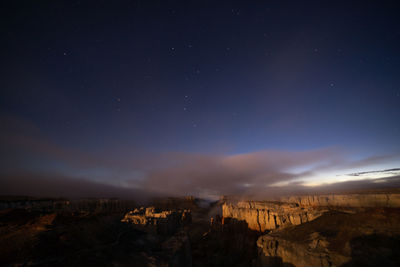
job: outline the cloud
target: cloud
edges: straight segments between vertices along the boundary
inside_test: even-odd
[[[324,184],[311,189],[307,187],[302,188],[301,192],[307,193],[311,192],[322,193],[327,193],[344,192],[342,193],[351,192],[361,192],[367,190],[387,190],[395,188],[400,188],[400,176],[391,176],[389,177],[385,177],[377,179],[363,179],[361,180],[340,182],[329,184]]]
[[[318,168],[322,165],[326,166],[337,162],[338,158],[343,157],[343,152],[335,148],[326,148],[317,150],[303,151],[264,151],[235,155],[180,155],[178,162],[175,158],[175,164],[161,168],[154,167],[143,181],[142,187],[152,189],[150,190],[168,192],[171,194],[186,194],[190,193],[199,194],[246,194],[260,192],[268,194],[272,191],[277,191],[277,189],[271,186],[275,183],[288,182],[295,180],[306,175],[312,175],[312,168]],[[292,169],[300,168],[304,168],[304,166],[314,166],[305,171],[297,172]]]
[[[400,174],[400,168],[394,168],[390,169],[380,170],[371,171],[361,172],[346,174],[349,176],[363,176],[371,174],[376,174],[385,175],[389,176],[390,175]]]
[[[197,195],[201,196],[236,195],[268,196],[294,192],[304,192],[326,188],[341,190],[343,185],[360,186],[365,185],[378,187],[385,183],[372,183],[366,180],[358,181],[354,184],[336,183],[312,188],[303,185],[303,180],[328,171],[335,171],[368,166],[395,159],[399,155],[376,155],[358,160],[351,160],[351,154],[344,149],[333,147],[301,151],[266,150],[233,155],[217,154],[201,154],[180,152],[146,153],[135,151],[109,151],[102,153],[96,153],[72,147],[65,147],[52,141],[41,133],[35,125],[17,118],[0,118],[0,123],[6,126],[0,135],[0,149],[1,163],[0,176],[2,189],[0,193],[7,194],[82,196],[113,196],[126,197],[141,193],[149,195]],[[367,174],[368,173],[352,173],[356,176]],[[276,184],[286,185],[277,188]],[[39,164],[44,165],[38,169]]]
[[[108,197],[110,198],[115,197],[134,200],[141,202],[146,201],[149,197],[162,196],[153,192],[147,192],[140,189],[126,188],[109,185],[96,182],[83,178],[73,178],[54,173],[53,174],[35,173],[15,173],[17,174],[10,175],[0,174],[0,195],[21,195],[39,197],[60,197],[73,198]]]
[[[268,187],[263,190],[251,190],[243,193],[240,197],[247,199],[261,200],[266,199],[274,199],[278,200],[281,196],[314,194],[337,194],[375,192],[382,192],[399,191],[400,185],[400,176],[393,176],[395,177],[390,177],[375,179],[365,179],[353,181],[338,182],[329,184],[324,184],[317,186],[311,187],[303,185],[302,183],[297,181],[289,183],[288,186],[272,188]]]

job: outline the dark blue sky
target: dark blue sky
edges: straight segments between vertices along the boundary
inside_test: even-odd
[[[344,151],[342,157],[353,160],[382,156],[385,167],[397,167],[400,147],[400,9],[395,1],[332,1],[325,3],[318,1],[296,1],[286,2],[256,1],[11,1],[1,4],[1,74],[0,112],[4,129],[1,142],[8,145],[2,154],[7,156],[7,168],[45,173],[56,172],[74,176],[121,177],[128,181],[132,171],[143,179],[149,179],[148,169],[137,163],[150,155],[177,153],[226,156],[265,151],[305,152],[328,149]],[[77,166],[69,161],[76,154],[87,154],[97,166]],[[115,164],[103,165],[99,158],[135,162],[119,168],[121,176],[115,175]],[[163,166],[165,161],[159,160],[156,166]]]

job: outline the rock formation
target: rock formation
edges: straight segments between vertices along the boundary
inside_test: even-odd
[[[121,221],[123,222],[130,223],[140,230],[160,234],[170,234],[175,232],[181,226],[191,221],[191,210],[163,211],[159,211],[154,207],[150,207],[146,208],[142,208],[131,211],[127,213]]]
[[[260,253],[258,261],[258,266],[282,266],[291,265],[299,267],[318,266],[325,267],[338,266],[350,260],[350,258],[328,250],[328,246],[329,244],[323,236],[320,236],[317,232],[313,232],[310,236],[306,243],[301,243],[290,241],[269,235],[261,236],[257,241],[257,245],[260,250]]]
[[[155,206],[138,208],[126,213],[125,208],[135,203],[109,199],[53,200],[25,198],[0,201],[6,209],[0,210],[0,266],[26,265],[71,266],[77,265],[94,266],[106,265],[121,266],[217,266],[298,266],[400,266],[400,207],[398,194],[370,194],[295,196],[282,198],[278,201],[234,201],[226,197],[208,206],[201,206],[199,200],[188,198],[170,198],[153,202]]]
[[[280,198],[280,202],[272,201],[244,201],[230,202],[226,200],[222,207],[222,213],[223,217],[229,217],[246,221],[250,229],[262,232],[292,225],[298,225],[316,219],[325,212],[332,209],[352,212],[356,210],[361,210],[366,208],[383,207],[400,208],[400,194],[388,194],[382,193],[380,194],[341,194],[319,195],[293,196]]]
[[[291,225],[297,225],[314,219],[322,215],[325,209],[318,209],[303,207],[299,207],[299,205],[292,203],[266,202],[254,201],[240,201],[235,203],[224,203],[222,207],[222,214],[224,218],[234,218],[238,220],[246,221],[250,229],[261,232]]]
[[[292,266],[301,267],[316,266],[320,267],[331,266],[398,266],[400,259],[399,255],[400,249],[400,214],[399,209],[371,208],[367,210],[355,213],[349,213],[330,211],[310,222],[300,225],[273,231],[258,238],[257,245],[259,249],[258,266]]]
[[[243,222],[248,228],[264,234],[258,238],[257,243],[258,253],[257,266],[295,266],[299,267],[312,266],[397,266],[400,261],[400,202],[400,194],[392,193],[379,193],[367,194],[341,194],[297,196],[283,197],[276,201],[233,201],[226,198],[222,206],[221,226],[216,219],[211,220],[214,228],[220,227],[224,232],[224,224],[233,221],[236,230],[240,226],[239,222]]]
[[[391,207],[395,208],[400,207],[400,194],[396,193],[381,193],[369,194],[363,193],[365,194],[334,194],[318,195],[314,195],[292,196],[279,198],[281,202],[292,203],[297,204],[301,207],[348,207],[355,208],[378,207]]]

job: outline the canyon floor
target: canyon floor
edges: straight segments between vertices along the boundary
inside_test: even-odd
[[[213,203],[209,203],[193,198],[177,198],[159,199],[141,208],[137,204],[123,205],[114,199],[112,203],[103,200],[91,200],[89,204],[83,201],[72,208],[70,203],[61,205],[56,201],[29,200],[15,204],[15,200],[3,200],[0,212],[0,266],[7,266],[274,266],[400,266],[400,196],[397,192],[392,194],[362,194],[295,197],[272,201],[236,201],[225,198]]]

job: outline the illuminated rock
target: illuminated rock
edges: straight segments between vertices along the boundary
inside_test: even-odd
[[[127,213],[121,221],[123,222],[130,223],[140,230],[161,234],[170,234],[175,232],[180,227],[191,221],[191,210],[165,211],[159,211],[154,207],[149,207],[145,209],[142,206],[142,208],[131,211]]]

